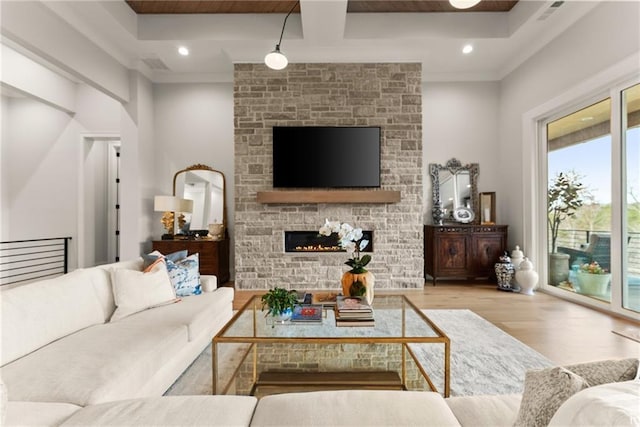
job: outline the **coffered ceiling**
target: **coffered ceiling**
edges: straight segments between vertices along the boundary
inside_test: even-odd
[[[413,0],[302,0],[288,19],[280,47],[291,63],[346,62],[421,62],[424,81],[455,81],[500,80],[597,6],[599,1],[552,1],[540,0],[496,1],[482,0],[479,5],[465,11],[453,10],[447,1]],[[44,12],[54,14],[126,67],[140,70],[154,82],[200,82],[233,81],[233,63],[261,63],[278,41],[286,14],[296,2],[291,0],[232,1],[118,0],[20,0],[38,4]],[[189,48],[189,56],[183,56],[177,52],[180,45]],[[466,55],[461,51],[465,44],[473,45],[473,52]],[[56,35],[56,28],[42,30]]]
[[[294,13],[300,13],[300,8],[296,0],[279,1],[265,0],[260,1],[242,0],[212,0],[206,1],[178,0],[126,0],[130,7],[138,14],[180,14],[203,13],[288,13],[293,7]],[[505,0],[497,1],[484,0],[472,8],[462,10],[454,8],[447,0],[348,0],[347,13],[397,13],[458,12],[462,13],[471,12],[509,12],[517,2]]]

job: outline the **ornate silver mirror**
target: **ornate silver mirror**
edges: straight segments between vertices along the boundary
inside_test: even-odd
[[[183,198],[193,200],[193,212],[186,215],[187,224],[184,231],[197,232],[201,235],[206,235],[206,231],[215,237],[222,238],[226,224],[225,187],[225,178],[223,173],[203,164],[196,164],[175,173],[173,181],[173,195]]]
[[[479,165],[475,163],[467,164],[463,166],[457,159],[453,158],[444,165],[430,163],[429,169],[432,181],[433,206],[432,213],[435,224],[441,224],[445,221],[468,223],[476,222],[476,218],[478,210],[478,200],[477,179],[479,172]]]

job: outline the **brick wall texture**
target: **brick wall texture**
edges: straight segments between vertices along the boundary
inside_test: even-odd
[[[375,289],[423,288],[423,272],[422,201],[422,154],[421,65],[413,63],[386,63],[382,64],[291,64],[283,71],[272,71],[262,64],[235,64],[234,76],[235,212],[235,255],[236,289],[268,289],[276,286],[294,289],[339,289],[341,275],[347,270],[345,253],[293,254],[284,252],[284,230],[318,230],[326,218],[374,231],[374,252],[368,269],[376,276]],[[401,191],[401,202],[388,204],[262,204],[256,201],[257,191],[272,191],[272,126],[381,126],[381,189]],[[357,167],[357,159],[331,159],[348,167]]]

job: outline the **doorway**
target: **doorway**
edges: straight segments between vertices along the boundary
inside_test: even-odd
[[[120,153],[121,141],[119,135],[84,135],[82,142],[82,155],[79,182],[79,234],[79,266],[84,268],[119,261],[120,247],[120,195],[122,194],[120,186]]]

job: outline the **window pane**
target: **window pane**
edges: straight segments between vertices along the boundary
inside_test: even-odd
[[[548,193],[548,224],[550,261],[549,266],[549,283],[570,291],[607,301],[611,299],[610,275],[611,265],[610,255],[611,239],[611,137],[610,133],[611,99],[607,99],[549,123],[547,127],[547,138],[549,182]]]
[[[625,118],[623,132],[625,144],[624,149],[626,164],[626,222],[623,231],[626,235],[627,246],[622,250],[626,260],[626,284],[623,290],[623,307],[636,311],[640,311],[640,171],[640,85],[636,85],[623,91],[623,114]]]

